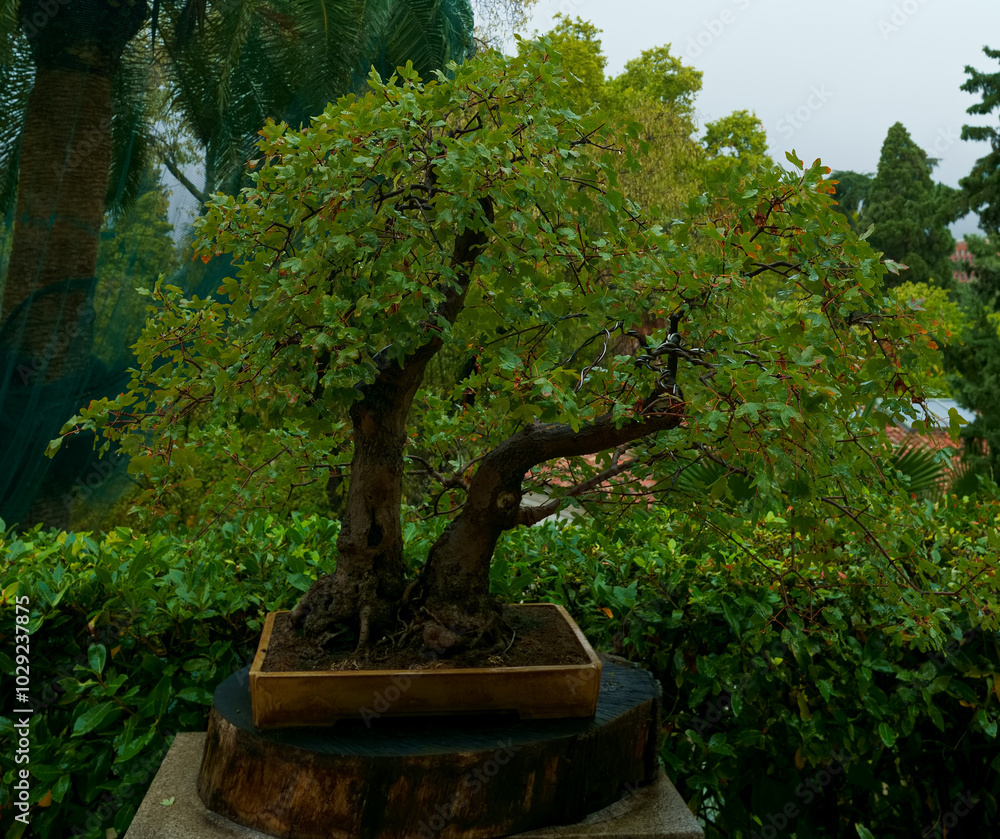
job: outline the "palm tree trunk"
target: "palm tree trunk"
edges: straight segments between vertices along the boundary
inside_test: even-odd
[[[3,317],[8,319],[19,305],[26,304],[17,321],[21,385],[54,381],[80,372],[88,365],[93,315],[86,283],[70,290],[62,285],[69,279],[87,280],[95,275],[100,228],[103,220],[111,159],[111,79],[105,75],[38,66],[27,109],[19,171],[17,211],[12,248],[2,306]]]
[[[0,509],[7,519],[13,510],[23,525],[39,522],[61,527],[67,525],[73,470],[67,470],[61,479],[40,457],[45,444],[84,399],[91,367],[94,313],[92,299],[100,230],[104,215],[112,155],[113,79],[124,50],[149,16],[145,0],[22,0],[18,8],[21,25],[29,40],[35,67],[34,83],[26,109],[18,171],[18,193],[11,254],[0,309],[5,345],[3,393],[5,424],[11,430],[2,457],[4,469],[16,476],[11,488],[17,497],[0,499]],[[24,515],[24,499],[35,495],[31,511]]]

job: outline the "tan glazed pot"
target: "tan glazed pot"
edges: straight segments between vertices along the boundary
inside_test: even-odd
[[[557,604],[524,604],[513,608],[531,610],[547,610],[564,620],[578,641],[585,663],[570,665],[470,668],[434,668],[399,670],[266,672],[262,671],[276,617],[285,613],[276,611],[267,616],[257,653],[248,673],[253,723],[259,729],[332,725],[343,718],[369,720],[379,717],[465,714],[489,712],[515,712],[523,719],[576,718],[592,717],[596,709],[601,680],[602,663],[566,610]]]

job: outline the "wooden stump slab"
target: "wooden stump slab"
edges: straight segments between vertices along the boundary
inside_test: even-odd
[[[625,787],[650,782],[656,775],[661,690],[650,674],[623,661],[605,659],[596,716],[590,720],[519,720],[515,717],[393,718],[342,721],[332,728],[255,730],[251,718],[247,668],[233,675],[216,689],[197,790],[207,808],[235,822],[277,837],[318,839],[483,839],[559,824],[571,824],[619,799]]]

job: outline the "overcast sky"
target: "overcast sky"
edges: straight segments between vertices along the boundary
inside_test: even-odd
[[[793,149],[808,163],[818,157],[833,168],[874,173],[888,128],[899,120],[928,155],[940,159],[934,178],[953,187],[988,150],[987,144],[960,141],[962,124],[997,124],[1000,114],[986,119],[965,114],[978,97],[960,90],[966,64],[991,73],[1000,72],[1000,64],[982,54],[983,45],[1000,50],[1000,1],[988,0],[690,0],[537,0],[526,34],[549,30],[558,12],[587,19],[600,28],[608,75],[618,75],[625,63],[650,47],[671,44],[671,53],[703,72],[703,87],[695,104],[701,124],[740,109],[754,110],[766,130],[774,159],[784,161],[784,151]],[[957,237],[977,230],[974,215],[952,227]]]

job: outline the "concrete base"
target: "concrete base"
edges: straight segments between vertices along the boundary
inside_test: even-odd
[[[197,794],[196,781],[204,749],[204,733],[177,734],[124,839],[270,839],[265,834],[243,827],[207,810]],[[614,804],[592,815],[575,825],[547,828],[520,834],[510,839],[652,839],[703,839],[703,832],[662,769],[659,776],[650,786],[639,788]],[[161,802],[172,800],[169,806]]]

